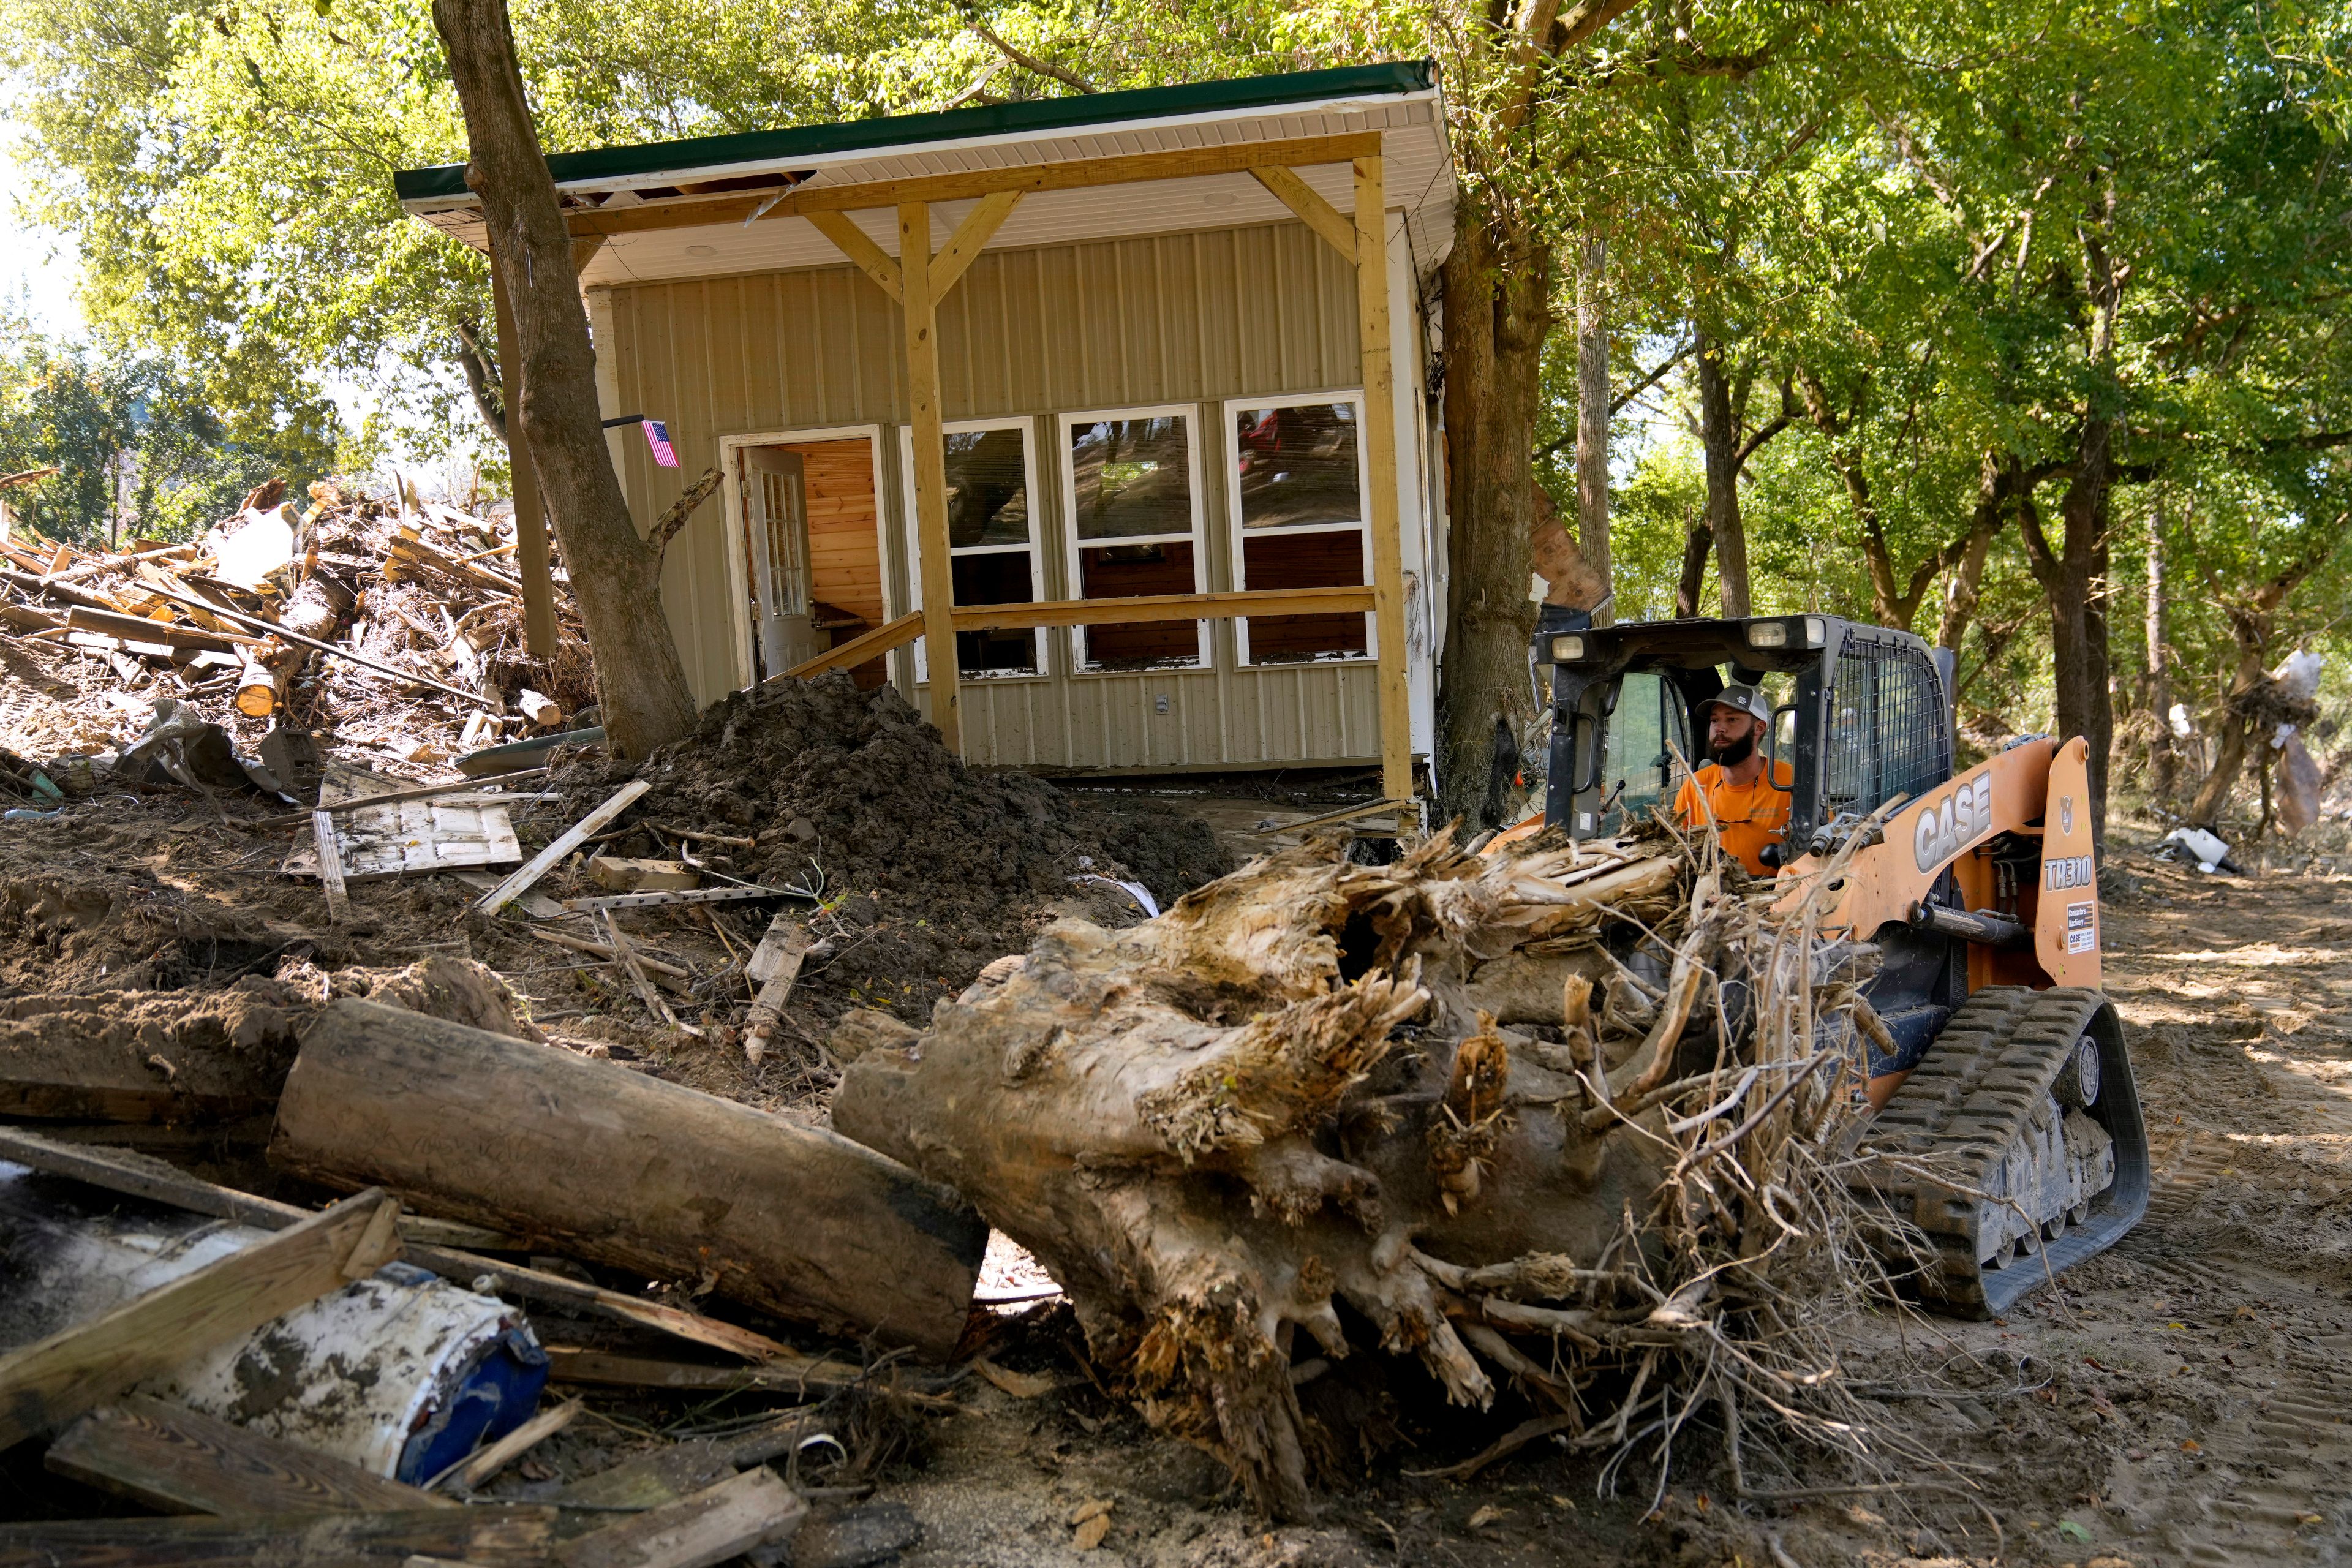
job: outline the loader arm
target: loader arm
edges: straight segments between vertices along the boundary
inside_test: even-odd
[[[1990,943],[1971,943],[1968,990],[2000,983],[2098,988],[2102,971],[2085,741],[2078,737],[2063,743],[2033,738],[2003,751],[1899,809],[1885,823],[1884,840],[1857,850],[1844,870],[1838,900],[1823,931],[1865,942],[1888,923],[1909,923],[1917,906],[1935,900],[1940,884],[1958,891],[1958,910],[1998,910],[2032,933],[2029,952],[1977,952]],[[2036,876],[2011,889],[2000,889],[1989,852],[2005,836],[2041,842]],[[1825,860],[1810,853],[1793,863],[1783,876],[1798,882],[1781,900],[1785,908],[1802,896],[1807,879],[1825,870]]]

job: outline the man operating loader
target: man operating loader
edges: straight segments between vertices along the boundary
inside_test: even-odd
[[[1708,760],[1682,786],[1675,800],[1677,819],[1694,830],[1711,822],[1719,830],[1722,846],[1755,877],[1773,874],[1762,857],[1765,847],[1780,843],[1790,818],[1793,771],[1786,762],[1775,763],[1769,782],[1765,776],[1766,758],[1759,747],[1770,723],[1771,708],[1766,697],[1754,685],[1729,685],[1705,705]]]

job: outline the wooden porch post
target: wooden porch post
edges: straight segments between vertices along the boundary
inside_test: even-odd
[[[1413,794],[1408,671],[1401,561],[1401,534],[1391,320],[1386,246],[1384,167],[1381,155],[1354,158],[1354,229],[1360,358],[1364,396],[1363,439],[1370,470],[1367,521],[1371,534],[1382,796],[1391,800],[1409,800]]]
[[[485,238],[491,250],[494,315],[512,479],[518,563],[523,604],[526,652],[533,658],[551,658],[555,651],[555,632],[548,534],[535,469],[524,432],[520,411],[523,383],[523,356],[507,291],[497,264],[495,243],[486,230]]]
[[[921,584],[920,595],[933,721],[949,751],[961,754],[959,661],[953,622],[953,584],[945,489],[944,440],[928,203],[899,205],[899,272],[908,371],[910,436],[913,444],[914,499]]]

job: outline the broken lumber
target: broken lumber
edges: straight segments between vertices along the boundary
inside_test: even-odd
[[[483,779],[461,778],[452,781],[321,802],[317,810],[340,813],[457,795],[466,798],[471,804],[518,804],[541,797],[487,793]],[[256,828],[309,825],[313,814],[306,810],[257,819],[248,825]],[[544,766],[497,776],[499,784],[544,774]]]
[[[546,1237],[572,1255],[665,1278],[704,1280],[724,1297],[839,1332],[870,1334],[943,1358],[961,1337],[987,1227],[953,1194],[833,1132],[796,1126],[749,1108],[599,1061],[367,1003],[344,999],[327,1007],[307,1035],[280,1100],[271,1159],[297,1173],[341,1186],[381,1182],[428,1209],[516,1234]]]
[[[744,1050],[748,1062],[755,1068],[761,1064],[811,943],[803,922],[781,912],[775,916],[746,966],[746,977],[761,987],[751,1005],[745,1029]]]
[[[762,1467],[748,1470],[698,1493],[566,1542],[555,1552],[562,1568],[708,1568],[754,1547],[787,1538],[805,1518],[809,1506],[780,1478]]]
[[[324,891],[329,920],[333,924],[342,924],[349,918],[349,900],[340,847],[331,815],[322,809],[312,813],[312,823],[320,875]]]
[[[572,912],[748,901],[772,899],[795,899],[817,901],[817,895],[804,889],[746,885],[739,886],[587,897],[561,900],[564,910]]]
[[[818,1428],[819,1411],[802,1409],[719,1438],[689,1439],[640,1454],[563,1487],[551,1500],[565,1508],[604,1510],[620,1509],[650,1510],[702,1490],[741,1468],[763,1464],[792,1450],[804,1436]]]
[[[528,861],[472,907],[483,916],[494,916],[505,906],[533,887],[558,861],[618,816],[653,786],[647,780],[631,780]]]
[[[188,595],[158,588],[156,594],[180,605],[205,608],[213,614],[269,636],[395,679],[417,684],[496,710],[500,702],[494,697],[438,682],[415,672],[380,663],[267,620],[196,599]]]
[[[583,1401],[577,1397],[533,1416],[509,1433],[450,1467],[448,1470],[427,1484],[436,1489],[446,1481],[453,1482],[460,1491],[471,1492],[530,1448],[567,1426],[583,1409]]]
[[[278,1233],[267,1241],[218,1259],[86,1322],[73,1325],[0,1359],[0,1449],[80,1415],[116,1394],[361,1278],[397,1256],[397,1203],[371,1188]]]
[[[405,1242],[400,1259],[463,1285],[489,1276],[498,1294],[588,1313],[735,1355],[753,1363],[791,1363],[803,1359],[780,1342],[754,1331],[572,1279],[449,1247],[422,1237]],[[280,1230],[311,1217],[310,1211],[202,1180],[159,1161],[67,1144],[19,1129],[0,1127],[0,1158],[115,1192],[264,1229]]]
[[[834,1389],[856,1384],[866,1375],[865,1368],[851,1363],[795,1355],[774,1359],[759,1365],[731,1367],[681,1362],[580,1348],[547,1346],[551,1381],[587,1386],[703,1392],[727,1392],[755,1388],[805,1393],[812,1389]]]
[[[680,890],[697,888],[700,881],[699,873],[678,860],[623,858],[599,855],[592,858],[587,867],[591,879],[599,886],[616,892]]]
[[[377,1563],[394,1568],[415,1554],[493,1568],[544,1568],[559,1511],[545,1506],[507,1505],[499,1507],[431,1508],[399,1511],[115,1519],[0,1524],[0,1568],[349,1568]]]
[[[247,634],[209,632],[167,620],[157,620],[77,605],[70,609],[65,623],[69,628],[127,639],[165,644],[187,650],[228,653],[253,647],[262,639]]]
[[[226,1515],[402,1510],[457,1506],[438,1497],[295,1443],[162,1400],[133,1394],[82,1416],[51,1445],[44,1458],[47,1469],[164,1512]]]

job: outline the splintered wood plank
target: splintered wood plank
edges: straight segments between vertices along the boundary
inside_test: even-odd
[[[724,1366],[571,1347],[549,1346],[551,1381],[579,1385],[715,1392],[758,1388],[802,1393],[846,1387],[865,1379],[866,1368],[852,1363],[791,1354],[751,1366]]]
[[[349,916],[349,902],[344,870],[335,826],[329,813],[323,810],[313,813],[312,820],[320,875],[324,888],[329,918],[333,923],[341,923]]]
[[[229,1255],[82,1323],[78,1323],[0,1359],[0,1449],[74,1418],[121,1392],[326,1294],[399,1255],[396,1229],[378,1220],[381,1210],[397,1213],[397,1202],[372,1187],[239,1252]]]
[[[491,916],[530,888],[567,854],[611,822],[653,787],[647,780],[632,780],[562,835],[473,906],[480,913]]]
[[[550,1506],[511,1505],[499,1507],[434,1507],[412,1510],[228,1517],[185,1516],[0,1524],[0,1568],[316,1568],[379,1563],[395,1567],[415,1554],[494,1568],[544,1565],[559,1514]]]
[[[141,1395],[128,1395],[78,1420],[48,1448],[45,1461],[48,1469],[167,1513],[283,1514],[343,1511],[389,1511],[457,1506],[425,1491],[388,1479],[329,1455],[182,1406]]]
[[[569,1542],[558,1549],[555,1561],[564,1568],[709,1568],[755,1546],[788,1536],[803,1521],[809,1506],[781,1479],[764,1468],[748,1470],[698,1493]]]

